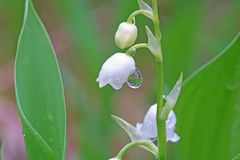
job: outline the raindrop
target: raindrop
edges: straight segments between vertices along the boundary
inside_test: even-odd
[[[141,71],[137,68],[136,68],[134,72],[128,77],[127,83],[130,88],[136,89],[142,86],[143,83],[143,79]]]

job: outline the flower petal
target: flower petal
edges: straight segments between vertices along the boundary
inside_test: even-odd
[[[120,80],[111,80],[109,83],[113,88],[117,90],[121,89],[124,82],[123,82]]]
[[[121,88],[122,88],[122,86],[127,80],[130,74],[131,75],[135,70],[135,63],[134,59],[130,56],[123,53],[117,53],[108,58],[107,60],[103,65],[100,72],[98,77],[97,80],[98,83],[100,88],[105,86],[106,84],[110,83],[110,84],[113,88],[117,90]]]
[[[175,127],[176,123],[176,117],[175,113],[171,110],[168,116],[168,118],[166,122],[166,127],[169,128]]]
[[[137,127],[138,130],[142,132],[143,135],[147,137],[152,139],[157,137],[157,129],[156,120],[157,104],[155,104],[150,107],[145,116],[144,119],[143,123],[137,123],[136,127]],[[167,118],[166,123],[167,137],[167,141],[171,141],[174,142],[178,141],[180,137],[174,132],[176,123],[176,117],[175,113],[171,110]]]
[[[153,138],[157,137],[157,133],[156,118],[157,105],[155,104],[151,106],[147,112],[144,118],[144,121],[142,125],[138,128],[146,137]]]
[[[108,84],[111,80],[111,78],[108,73],[105,73],[105,75],[102,75],[100,72],[100,74],[96,81],[99,82],[99,87],[101,88]]]
[[[122,22],[119,26],[116,32],[115,37],[115,42],[118,47],[122,49],[129,47],[134,44],[137,38],[137,28],[135,24],[130,23],[126,22]]]
[[[173,128],[167,128],[167,141],[176,142],[180,140],[180,137],[176,134],[174,130],[175,130],[174,126]]]

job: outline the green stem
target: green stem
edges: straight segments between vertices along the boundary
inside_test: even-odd
[[[126,54],[130,56],[133,56],[136,50],[140,48],[148,48],[148,44],[146,43],[141,43],[137,44],[133,46],[126,51]]]
[[[129,143],[123,147],[120,151],[117,156],[118,159],[122,159],[126,152],[131,148],[137,146],[145,147],[146,148],[150,151],[156,156],[157,156],[157,151],[158,153],[156,146],[151,143],[150,143],[147,141],[134,141],[130,143]]]
[[[158,13],[158,1],[156,0],[152,0],[153,14],[153,21],[154,25],[155,35],[159,44],[161,50],[159,51],[161,52],[159,57],[156,57],[157,69],[156,68],[157,74],[157,116],[156,114],[157,123],[158,137],[157,135],[158,145],[158,154],[159,152],[158,160],[166,160],[167,158],[167,149],[166,134],[166,130],[165,121],[161,116],[160,117],[163,106],[163,97],[162,99],[163,91],[164,78],[163,75],[163,61],[162,57],[161,38],[160,25]]]
[[[151,12],[144,10],[136,10],[138,11],[134,11],[128,18],[127,21],[128,23],[132,23],[134,18],[138,15],[142,14],[146,16],[151,19],[152,19],[152,15]]]

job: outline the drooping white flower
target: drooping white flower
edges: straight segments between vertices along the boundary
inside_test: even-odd
[[[151,139],[152,138],[147,137],[139,130],[135,127],[131,125],[131,124],[119,117],[114,115],[112,115],[112,117],[120,127],[122,127],[124,130],[129,136],[132,142],[140,141],[144,141],[150,145],[152,149],[147,148],[147,147],[143,146],[141,147],[148,151],[155,155],[157,155],[157,147],[153,142]]]
[[[137,38],[137,28],[135,24],[130,23],[126,22],[122,22],[119,26],[116,32],[115,37],[115,42],[118,47],[122,49],[129,47],[134,44]]]
[[[156,120],[157,104],[155,104],[151,106],[145,116],[144,119],[143,123],[137,123],[136,128],[141,131],[142,134],[147,137],[153,139],[157,137],[157,129]],[[175,113],[171,110],[166,121],[166,127],[167,141],[176,142],[181,138],[175,133],[176,117]]]
[[[140,141],[142,140],[151,142],[155,141],[155,140],[157,136],[156,114],[157,109],[157,105],[155,104],[151,106],[145,116],[144,119],[143,123],[137,123],[135,127],[130,124],[121,118],[113,115],[113,119],[126,131],[132,141]],[[167,141],[176,142],[181,138],[175,133],[176,117],[176,116],[173,111],[171,111],[168,116],[167,120],[166,121],[166,127]],[[154,146],[153,142],[152,145]]]
[[[117,90],[121,88],[122,88],[122,86],[127,80],[129,76],[130,75],[134,72],[136,68],[134,59],[130,56],[123,53],[117,53],[108,58],[107,60],[103,65],[99,74],[98,79],[97,77],[97,82],[99,82],[99,87],[101,88],[108,84],[109,83],[113,88]]]

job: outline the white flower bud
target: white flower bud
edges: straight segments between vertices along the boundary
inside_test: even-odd
[[[155,104],[151,106],[145,116],[144,119],[143,123],[138,123],[136,127],[138,129],[142,132],[144,136],[151,138],[156,138],[157,136],[157,129],[156,120],[157,104]],[[175,113],[171,110],[166,121],[166,127],[167,141],[176,142],[181,138],[175,133],[176,117]]]
[[[134,59],[130,56],[123,53],[117,53],[108,58],[107,60],[103,65],[99,74],[98,79],[97,77],[97,82],[99,82],[99,87],[101,88],[108,84],[109,83],[113,88],[117,90],[121,88],[124,83],[127,82],[128,77],[135,71],[135,63]]]
[[[137,38],[137,28],[135,24],[124,22],[122,22],[119,26],[117,31],[115,35],[115,42],[118,47],[122,49],[129,47],[134,44]]]

